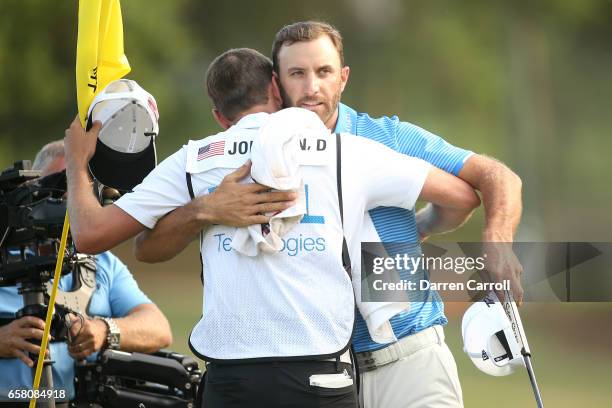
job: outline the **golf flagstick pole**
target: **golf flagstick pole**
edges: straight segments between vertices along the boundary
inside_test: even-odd
[[[503,304],[504,310],[508,317],[511,323],[513,332],[516,340],[521,347],[521,353],[523,357],[538,408],[544,408],[541,395],[536,379],[531,360],[531,354],[522,323],[516,304],[510,291],[505,290]]]
[[[32,397],[29,403],[29,408],[36,408],[37,395],[42,377],[45,357],[45,352],[48,347],[49,335],[51,327],[51,320],[54,313],[54,309],[64,258],[68,234],[70,227],[68,210],[66,210],[63,227],[54,274],[53,283],[45,320],[45,325],[32,385]],[[46,372],[45,385],[49,390],[53,391],[53,379],[50,366],[47,365]],[[44,405],[50,408],[55,408],[56,404],[53,394]]]

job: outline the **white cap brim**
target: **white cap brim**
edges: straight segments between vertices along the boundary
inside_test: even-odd
[[[524,365],[519,346],[512,334],[511,324],[496,296],[490,294],[486,299],[475,303],[467,309],[462,320],[462,333],[464,345],[464,350],[478,369],[492,376],[504,376],[514,372],[517,366]]]

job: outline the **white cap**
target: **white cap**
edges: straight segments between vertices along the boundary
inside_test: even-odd
[[[490,375],[497,376],[505,376],[515,371],[517,367],[525,366],[521,352],[521,348],[513,333],[511,323],[495,293],[491,291],[484,299],[475,303],[466,310],[462,320],[462,334],[464,345],[464,350],[478,369]]]
[[[121,190],[128,191],[141,182],[144,178],[156,165],[155,138],[159,132],[158,122],[159,116],[155,99],[133,80],[121,79],[108,84],[95,98],[89,108],[87,128],[91,127],[94,121],[100,121],[102,125],[99,135],[95,154],[89,164],[90,171],[97,180],[103,184]]]

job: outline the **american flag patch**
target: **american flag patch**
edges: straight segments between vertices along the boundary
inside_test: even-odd
[[[200,161],[210,157],[220,155],[224,155],[225,141],[217,141],[203,147],[199,148],[197,157],[197,161]]]

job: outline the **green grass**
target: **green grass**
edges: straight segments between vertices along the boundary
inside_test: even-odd
[[[527,334],[533,356],[532,360],[545,407],[610,407],[611,388],[609,373],[612,356],[610,350],[596,351],[589,345],[589,334],[584,332],[584,344],[577,346],[568,343],[559,330],[534,329],[529,327]],[[458,319],[454,319],[447,328],[447,341],[456,359],[466,407],[488,407],[493,406],[497,408],[524,407],[536,407],[526,369],[518,370],[509,376],[501,377],[493,377],[480,372],[463,352]],[[562,328],[565,323],[560,315],[558,328]],[[551,316],[541,316],[546,319]]]

